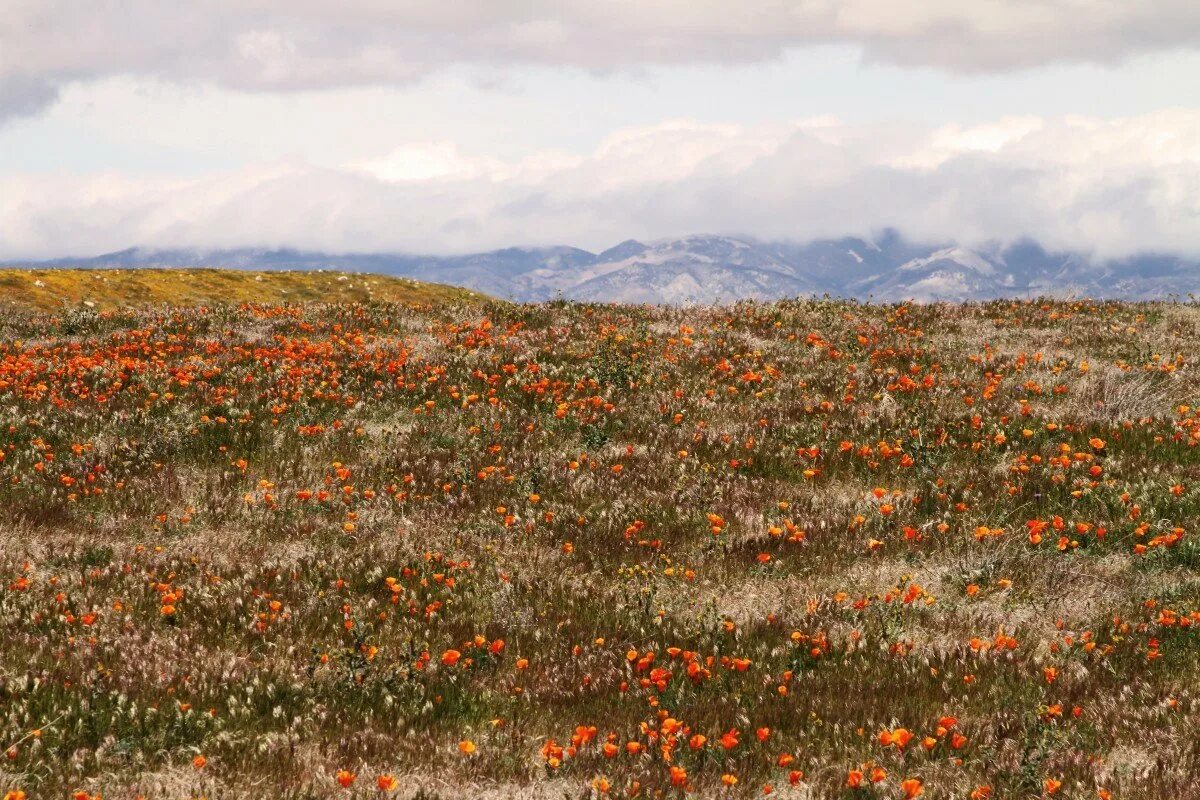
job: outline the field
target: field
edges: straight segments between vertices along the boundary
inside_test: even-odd
[[[278,296],[198,308],[89,308],[7,315],[0,341],[0,790],[12,798],[461,798],[465,797],[1172,798],[1196,797],[1200,763],[1200,308],[1194,305],[1011,301],[961,306],[875,306],[819,300],[687,309],[500,303],[456,293],[284,306]]]

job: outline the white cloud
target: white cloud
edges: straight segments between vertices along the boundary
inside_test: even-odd
[[[454,142],[410,142],[395,148],[382,158],[352,162],[347,167],[389,182],[429,181],[435,179],[456,179],[463,180],[481,177],[487,175],[497,177],[507,172],[503,163],[493,159],[472,158],[462,154]]]
[[[802,3],[791,0],[521,0],[463,0],[459,2],[352,0],[196,0],[184,3],[130,0],[115,4],[81,0],[8,0],[0,20],[0,115],[27,112],[52,100],[54,88],[71,81],[130,74],[256,90],[292,90],[406,82],[453,64],[492,66],[539,64],[603,70],[658,64],[743,62],[774,58],[790,48],[833,43],[857,45],[867,60],[910,66],[931,66],[955,72],[992,72],[1065,61],[1111,63],[1136,54],[1200,46],[1200,5],[1191,0],[811,0]]]
[[[870,232],[891,225],[920,240],[953,239],[966,243],[1031,236],[1052,247],[1092,250],[1109,255],[1151,249],[1200,254],[1200,111],[1173,110],[1115,120],[1076,117],[1000,119],[981,126],[918,128],[849,125],[826,119],[785,126],[746,127],[679,122],[615,131],[585,157],[546,152],[508,162],[464,153],[450,142],[403,143],[389,158],[337,168],[322,168],[299,162],[265,164],[199,179],[129,178],[116,173],[83,177],[31,174],[8,180],[0,199],[0,255],[15,257],[91,254],[133,245],[200,246],[284,245],[335,251],[459,252],[520,244],[572,244],[602,248],[630,236],[650,238],[696,232],[741,233],[767,238],[806,238]]]

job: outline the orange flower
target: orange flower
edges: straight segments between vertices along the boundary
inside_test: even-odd
[[[470,740],[463,740],[459,742],[458,747],[459,751],[464,755],[471,756],[476,750],[476,745]]]
[[[192,761],[193,767],[197,770],[203,769],[208,761],[204,755],[196,755]]]
[[[678,766],[672,766],[670,769],[670,781],[672,786],[679,787],[686,785],[688,778],[686,770]]]
[[[1054,794],[1062,787],[1062,782],[1053,778],[1047,778],[1044,783],[1044,787],[1046,794]]]
[[[343,788],[350,788],[358,778],[353,772],[343,769],[341,769],[336,772],[335,778],[338,784]]]
[[[460,659],[462,655],[460,651],[453,649],[448,649],[443,654],[441,658],[441,664],[448,666],[454,666]]]
[[[849,771],[847,777],[846,786],[850,788],[860,788],[864,779],[864,776],[861,770],[854,769]]]
[[[377,786],[380,791],[389,792],[395,790],[398,786],[398,781],[394,776],[385,773],[378,776],[377,781]]]
[[[735,775],[728,773],[722,775],[721,780],[724,785],[728,787],[732,787],[738,783],[738,779]]]
[[[897,728],[891,731],[884,730],[880,732],[878,739],[881,745],[885,747],[890,745],[902,750],[910,742],[914,736],[912,732],[904,728]]]
[[[904,793],[905,800],[911,800],[917,797],[923,793],[923,787],[922,782],[918,779],[910,778],[905,780],[901,784],[901,788]]]

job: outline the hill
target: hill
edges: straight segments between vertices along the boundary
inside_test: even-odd
[[[257,271],[201,268],[71,269],[34,269],[0,268],[0,302],[4,307],[42,311],[54,311],[82,305],[99,310],[167,304],[180,306],[235,305],[243,303],[354,302],[373,300],[404,303],[427,303],[483,299],[471,290],[391,276],[327,271]]]

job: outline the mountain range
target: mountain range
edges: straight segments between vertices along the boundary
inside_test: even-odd
[[[321,269],[386,274],[460,286],[508,299],[534,302],[557,298],[605,302],[680,304],[822,295],[881,301],[964,301],[1004,297],[1069,296],[1122,299],[1165,299],[1200,292],[1200,262],[1160,253],[1101,260],[1077,252],[1051,252],[1032,241],[971,248],[950,244],[924,245],[911,242],[892,230],[872,238],[847,237],[798,243],[762,241],[746,237],[699,235],[645,242],[629,240],[598,253],[567,246],[504,249],[468,255],[440,256],[376,253],[334,254],[286,249],[129,249],[94,257],[11,263],[4,266],[55,268],[213,267],[251,269]]]

